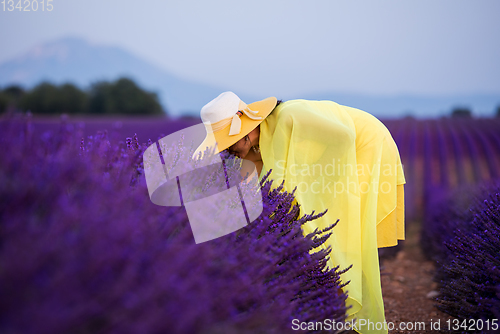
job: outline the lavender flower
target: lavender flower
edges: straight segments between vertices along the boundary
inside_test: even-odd
[[[441,282],[441,295],[437,298],[438,308],[447,313],[460,319],[497,319],[500,306],[500,296],[498,288],[500,284],[500,182],[492,185],[482,188],[484,201],[475,203],[470,209],[471,219],[458,224],[453,238],[445,243],[449,250],[448,256],[442,259],[440,272]]]
[[[23,136],[24,121],[17,119],[0,122],[0,144],[4,149],[0,159],[0,333],[125,333],[292,333],[291,321],[296,318],[302,321],[330,319],[344,322],[346,313],[344,294],[336,295],[341,285],[339,268],[325,268],[328,251],[308,252],[326,242],[332,228],[305,236],[300,227],[323,214],[298,217],[299,207],[292,206],[293,194],[271,188],[271,181],[267,180],[262,184],[264,207],[262,215],[246,228],[203,244],[195,244],[184,207],[158,207],[149,200],[143,173],[142,154],[146,147],[140,144],[136,136],[118,145],[111,145],[105,133],[83,139],[74,128],[38,136]]]

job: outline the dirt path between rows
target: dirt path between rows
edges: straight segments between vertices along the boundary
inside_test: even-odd
[[[406,227],[406,239],[403,244],[403,248],[394,258],[381,261],[381,279],[386,318],[386,323],[394,322],[394,330],[389,330],[389,334],[410,333],[448,333],[446,321],[452,317],[440,311],[434,306],[435,302],[427,295],[432,291],[438,290],[437,285],[432,279],[434,268],[433,262],[426,260],[421,251],[419,241],[420,225],[415,222],[409,222]],[[440,330],[437,329],[437,321],[440,321]],[[431,328],[431,322],[433,323],[435,328]],[[404,330],[401,328],[409,328]]]

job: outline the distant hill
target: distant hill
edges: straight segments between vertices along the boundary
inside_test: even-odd
[[[121,76],[128,76],[145,89],[157,92],[163,105],[169,114],[175,116],[186,114],[198,116],[201,107],[225,90],[231,90],[230,87],[216,87],[182,79],[120,48],[116,47],[92,44],[81,38],[68,37],[34,47],[24,54],[0,65],[0,88],[15,83],[19,84],[29,89],[43,80],[48,80],[54,83],[72,82],[84,88],[96,80],[114,80]],[[448,115],[454,107],[463,107],[470,108],[474,115],[491,116],[500,104],[500,94],[443,96],[436,97],[420,96],[370,96],[358,94],[342,94],[326,91],[315,93],[305,93],[299,96],[276,96],[284,100],[297,98],[316,99],[329,99],[339,103],[365,110],[379,117],[398,117],[410,115],[417,117],[432,117]],[[236,92],[244,101],[249,103],[259,99],[247,94]],[[275,95],[272,91],[268,96]]]
[[[0,87],[15,83],[20,84],[27,88],[31,88],[43,80],[48,80],[55,83],[72,82],[84,88],[96,80],[114,80],[121,76],[128,76],[145,89],[157,92],[163,105],[170,115],[179,115],[185,111],[198,114],[202,106],[222,92],[220,88],[212,87],[182,79],[135,56],[121,48],[91,44],[81,38],[70,38],[62,39],[34,47],[26,53],[12,60],[0,64]]]

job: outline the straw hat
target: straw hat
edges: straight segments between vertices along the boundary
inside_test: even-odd
[[[198,156],[199,152],[204,152],[207,147],[212,148],[217,142],[216,153],[220,152],[228,148],[244,137],[259,125],[271,112],[275,107],[278,100],[274,97],[270,97],[247,105],[234,92],[224,92],[204,106],[201,110],[201,118],[207,131],[207,135],[205,139],[195,152],[194,156]]]

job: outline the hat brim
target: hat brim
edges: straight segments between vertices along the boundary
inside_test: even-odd
[[[218,153],[228,148],[243,138],[260,124],[271,112],[276,107],[277,101],[276,97],[268,97],[268,98],[248,104],[248,108],[259,113],[256,114],[262,118],[258,120],[254,120],[250,118],[245,114],[240,117],[241,123],[241,132],[235,135],[229,135],[230,123],[224,128],[216,132],[209,134],[208,132],[205,139],[197,149],[195,155],[199,154],[199,152],[204,152],[207,147],[211,148],[215,146],[215,142],[217,142],[216,153]],[[205,126],[210,127],[210,123]]]

